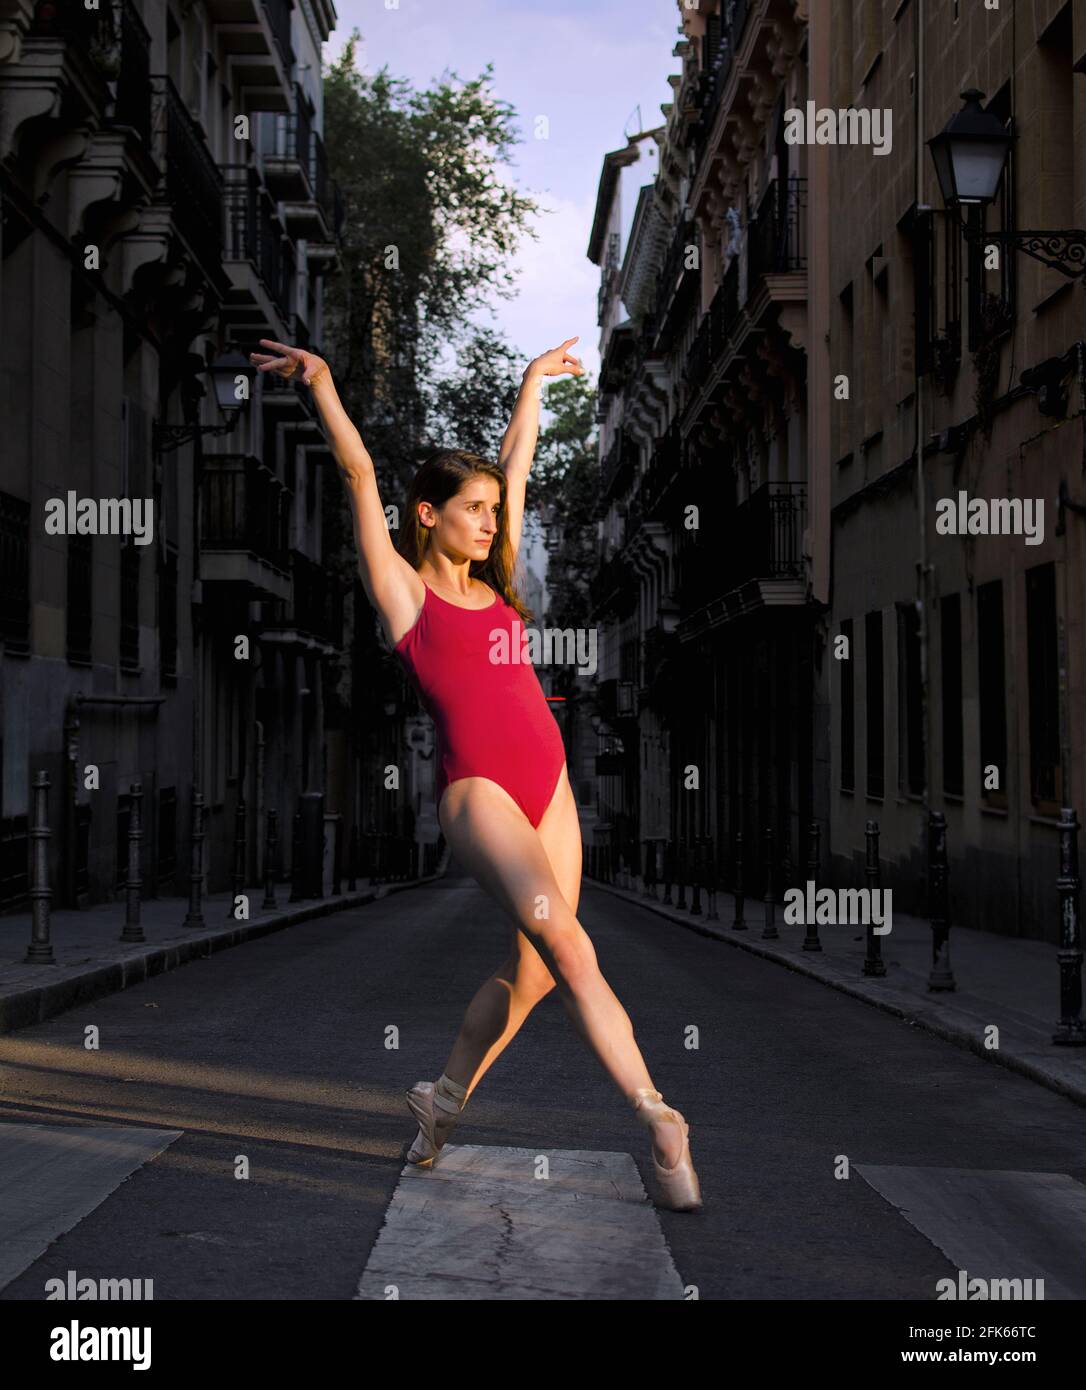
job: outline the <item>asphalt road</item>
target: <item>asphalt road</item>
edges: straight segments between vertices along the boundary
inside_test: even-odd
[[[0,1039],[0,1124],[151,1126],[184,1131],[2,1290],[0,1300],[43,1299],[46,1279],[67,1276],[154,1279],[154,1299],[351,1299],[379,1230],[415,1131],[401,1094],[414,1080],[438,1076],[468,999],[504,956],[507,929],[485,895],[468,879],[452,878],[251,942]],[[687,931],[586,884],[580,910],[605,974],[627,1009],[658,1089],[686,1115],[706,1205],[702,1214],[659,1213],[679,1276],[704,1299],[932,1299],[937,1279],[957,1274],[955,1264],[857,1171],[857,1164],[920,1169],[923,1182],[948,1169],[1062,1175],[1086,1181],[1082,1110],[1054,1093],[799,974]],[[568,1021],[556,994],[542,1002],[474,1095],[455,1136],[462,1144],[629,1151],[648,1182],[648,1138]],[[1028,1236],[1029,1205],[1006,1218]],[[99,1029],[100,1050],[84,1049],[85,1028]],[[841,1154],[853,1165],[849,1179],[834,1177]],[[249,1178],[234,1176],[240,1155],[248,1160]],[[700,1046],[683,1045],[692,1024]]]

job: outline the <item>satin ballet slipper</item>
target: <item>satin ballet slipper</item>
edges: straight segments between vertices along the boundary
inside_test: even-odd
[[[693,1166],[689,1146],[689,1126],[681,1114],[664,1103],[661,1093],[650,1088],[638,1088],[631,1099],[637,1119],[647,1127],[664,1117],[668,1117],[681,1126],[683,1137],[682,1149],[676,1163],[670,1168],[663,1167],[656,1158],[655,1147],[651,1153],[658,1192],[655,1201],[656,1206],[675,1211],[696,1211],[702,1209],[702,1203],[699,1180]]]
[[[437,1083],[421,1081],[405,1093],[408,1105],[419,1125],[418,1134],[407,1155],[407,1161],[421,1167],[431,1167],[451,1133],[466,1101],[467,1089],[443,1075]]]

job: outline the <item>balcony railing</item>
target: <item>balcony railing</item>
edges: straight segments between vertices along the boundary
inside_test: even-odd
[[[806,487],[803,483],[770,482],[757,489],[747,501],[736,508],[721,524],[718,539],[691,539],[679,555],[680,599],[684,607],[695,608],[747,583],[759,580],[802,580],[805,572],[802,544],[805,521]]]
[[[636,448],[624,433],[620,432],[601,463],[600,493],[605,499],[617,484],[632,470],[636,462]]]
[[[651,329],[651,337],[655,340],[665,329],[669,320],[673,322],[678,314],[678,309],[689,301],[699,282],[699,271],[685,269],[686,248],[699,242],[695,222],[680,218],[675,230],[658,283],[656,308]]]
[[[314,131],[312,136],[310,166],[310,180],[316,201],[324,211],[330,224],[334,224],[336,214],[335,191],[328,172],[327,157],[323,140],[319,132]]]
[[[749,279],[752,286],[758,277],[773,273],[786,273],[805,270],[807,266],[806,251],[806,179],[791,175],[786,181],[774,180],[769,183],[751,228],[749,247]]]
[[[295,629],[312,635],[337,647],[343,646],[343,597],[337,578],[322,566],[300,552],[290,551],[292,575],[292,599],[272,602],[265,606],[269,626]]]
[[[274,303],[285,315],[290,301],[290,259],[284,247],[285,234],[274,212],[274,203],[261,182],[256,166],[235,164],[223,166],[227,177],[224,200],[225,212],[225,258],[229,260],[249,260],[256,269]]]
[[[278,45],[284,67],[288,73],[294,68],[294,53],[291,40],[291,0],[261,0],[272,33]]]
[[[605,562],[589,584],[590,596],[594,605],[598,608],[619,596],[632,594],[637,584],[636,577],[620,551]]]
[[[155,73],[151,78],[153,94],[153,126],[157,136],[165,132],[165,149],[157,151],[160,165],[166,168],[166,194],[175,224],[194,250],[209,263],[219,266],[222,259],[223,235],[222,221],[223,179],[199,126],[190,114],[169,77]]]
[[[210,550],[246,551],[280,569],[287,569],[287,544],[289,520],[289,495],[278,478],[258,460],[249,456],[215,455],[206,458],[201,484],[201,547]]]
[[[685,377],[690,391],[697,391],[703,385],[713,366],[725,355],[729,339],[734,330],[739,317],[738,282],[738,260],[734,258],[716,292],[708,310],[703,318],[685,365]]]
[[[731,0],[726,5],[725,23],[709,67],[702,75],[702,107],[695,134],[696,163],[701,164],[718,109],[734,65],[735,55],[741,42],[750,7],[749,0]]]
[[[116,100],[112,122],[113,126],[127,126],[133,129],[147,148],[151,143],[150,36],[131,0],[122,0],[121,13],[121,64],[117,82]]]

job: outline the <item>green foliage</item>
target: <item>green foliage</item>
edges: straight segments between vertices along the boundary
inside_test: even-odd
[[[537,235],[527,218],[540,209],[497,176],[497,165],[509,161],[517,140],[513,107],[493,96],[490,64],[479,77],[464,82],[448,70],[429,90],[418,92],[383,68],[371,77],[355,70],[356,29],[325,79],[325,131],[331,175],[339,181],[346,200],[342,272],[330,280],[325,292],[326,354],[332,362],[347,413],[357,422],[384,476],[391,471],[400,490],[434,428],[426,410],[447,355],[459,358],[463,347],[481,336],[468,320],[472,311],[515,293],[509,263],[523,235]],[[493,429],[476,412],[466,423],[483,438]],[[469,349],[485,362],[483,347]]]
[[[595,388],[586,377],[561,378],[545,388],[544,405],[550,420],[541,428],[535,463],[527,483],[526,508],[537,512],[548,525],[550,556],[547,579],[550,600],[545,624],[560,627],[586,626],[588,619],[588,581],[599,566],[596,505],[599,472],[595,423],[597,398]]]

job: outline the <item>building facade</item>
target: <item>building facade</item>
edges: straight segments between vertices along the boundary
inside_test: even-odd
[[[1086,186],[1082,139],[1086,117],[1086,6],[1067,0],[996,9],[941,0],[844,5],[713,0],[677,10],[681,32],[664,124],[605,157],[589,255],[601,267],[601,569],[593,592],[605,631],[599,797],[620,874],[779,894],[810,876],[835,885],[862,885],[871,830],[877,831],[879,872],[902,910],[925,913],[933,817],[945,817],[952,921],[1041,939],[1058,940],[1060,815],[1079,801],[1084,783],[1083,648],[1078,608],[1084,546],[1084,282],[1050,262],[1081,272]],[[929,147],[972,88],[1013,139],[994,203],[968,211],[945,207]],[[650,171],[639,151],[651,140],[660,166]]]
[[[350,808],[329,803],[322,723],[323,664],[342,649],[342,594],[322,563],[322,477],[331,460],[307,393],[282,379],[255,375],[246,360],[262,336],[305,346],[321,341],[323,280],[337,269],[343,201],[329,177],[322,135],[321,46],[336,22],[330,0],[104,0],[97,9],[45,0],[5,0],[0,9],[0,267],[5,443],[0,459],[0,908],[25,905],[31,784],[40,769],[49,774],[50,867],[57,906],[108,901],[126,882],[132,806],[140,805],[144,893],[187,892],[194,791],[204,802],[203,868],[209,890],[259,881],[267,810],[278,810],[282,865],[291,863],[291,819],[301,793],[317,793],[323,814]],[[50,526],[51,500],[89,501],[122,524]],[[145,502],[154,525],[141,537],[126,523]],[[209,367],[224,374],[230,407],[219,409]]]

